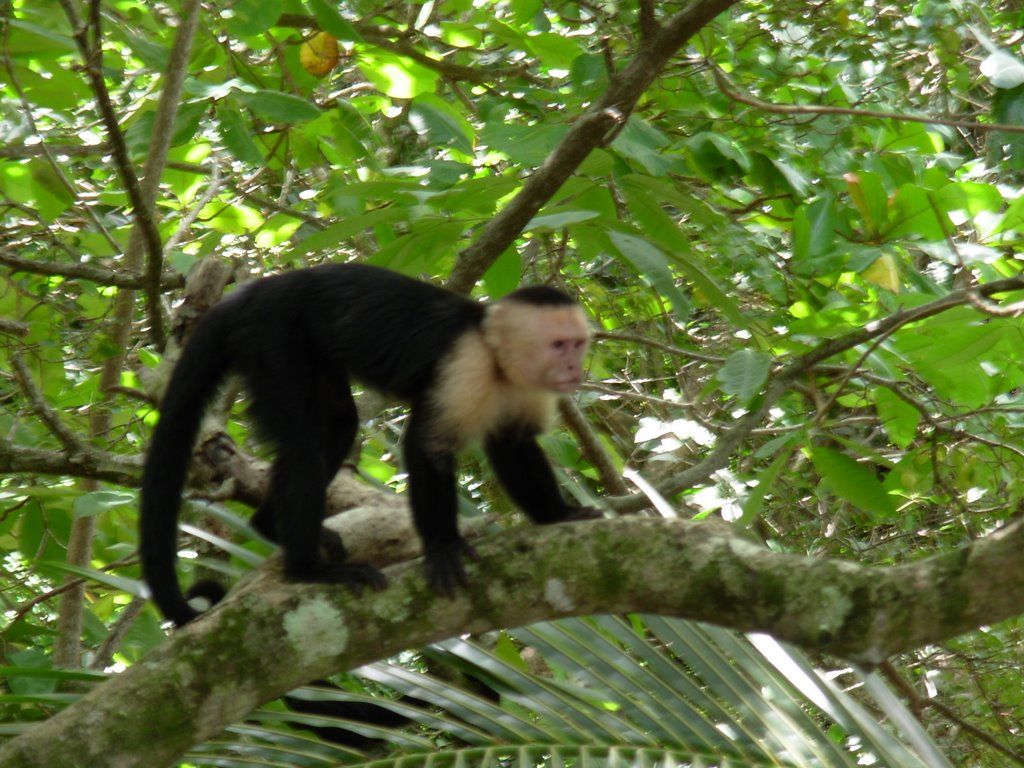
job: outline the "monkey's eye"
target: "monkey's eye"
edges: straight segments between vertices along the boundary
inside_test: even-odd
[[[555,351],[561,353],[571,350],[576,351],[582,350],[586,346],[587,342],[586,340],[576,339],[557,339],[550,342],[550,347]]]

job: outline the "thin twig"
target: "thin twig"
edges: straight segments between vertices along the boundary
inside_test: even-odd
[[[1017,133],[1024,132],[1024,126],[1001,123],[985,123],[879,111],[854,108],[813,105],[782,105],[770,103],[740,92],[723,71],[712,63],[710,67],[720,90],[730,99],[765,112],[787,115],[840,115],[864,118],[893,120],[959,128],[966,131],[1001,131]]]
[[[90,4],[90,15],[88,23],[83,22],[74,0],[60,0],[71,27],[72,34],[84,63],[83,69],[90,83],[107,135],[116,170],[125,188],[132,207],[136,229],[140,232],[145,248],[151,259],[162,261],[162,247],[159,233],[151,214],[152,206],[146,203],[138,177],[135,172],[102,71],[102,42],[100,24],[100,4],[94,0]],[[151,320],[151,333],[157,338],[163,338],[162,322],[155,311]],[[130,265],[135,272],[137,267]]]
[[[973,290],[986,297],[1024,289],[1024,276],[991,282],[975,288],[954,291],[930,303],[894,313],[883,319],[869,323],[863,328],[840,337],[826,340],[816,348],[785,365],[774,374],[756,407],[739,418],[731,428],[717,438],[714,448],[700,462],[678,473],[657,489],[667,497],[704,482],[716,471],[728,465],[735,452],[758,425],[762,423],[775,403],[788,391],[794,381],[823,361],[848,350],[890,335],[904,326],[970,303],[970,295]],[[607,500],[610,506],[619,511],[633,511],[643,508],[648,502],[645,496],[634,495],[625,497],[612,497]]]
[[[33,410],[40,419],[57,438],[67,451],[71,453],[81,453],[86,448],[75,432],[66,426],[52,409],[48,405],[44,396],[31,375],[20,351],[16,351],[9,356],[20,386],[28,398]]]

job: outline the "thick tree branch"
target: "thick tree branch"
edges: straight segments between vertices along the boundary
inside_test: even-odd
[[[144,278],[124,270],[114,270],[94,263],[41,261],[17,257],[10,253],[0,252],[0,264],[9,267],[12,271],[31,274],[54,275],[77,279],[87,280],[103,286],[112,286],[125,289],[133,289],[142,288],[145,284]],[[164,274],[160,285],[161,291],[181,288],[186,280],[182,274]]]
[[[70,454],[31,447],[14,445],[0,437],[0,474],[36,474],[95,479],[128,486],[137,485],[141,469],[141,458],[116,456],[91,447],[85,447],[82,451]]]
[[[429,592],[420,560],[389,567],[390,588],[358,599],[337,585],[297,585],[281,582],[276,565],[264,566],[214,610],[70,708],[0,748],[0,763],[9,768],[117,765],[123,768],[169,765],[190,746],[212,736],[259,705],[311,680],[465,632],[479,632],[562,617],[606,613],[645,612],[711,622],[746,632],[762,631],[807,649],[846,657],[869,665],[883,662],[889,655],[936,642],[1024,612],[1024,520],[957,551],[893,568],[774,553],[712,525],[675,520],[633,518],[544,527],[526,526],[494,536],[476,546],[482,558],[468,567],[473,588],[448,601]]]

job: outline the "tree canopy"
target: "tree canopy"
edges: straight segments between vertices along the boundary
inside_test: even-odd
[[[416,756],[433,762],[688,761],[693,764],[850,765],[1022,765],[1024,563],[1021,551],[1024,281],[1016,247],[1024,227],[1024,12],[1015,4],[797,2],[427,2],[13,0],[0,15],[0,544],[4,557],[0,760],[4,765],[167,764],[220,765],[333,765]],[[270,453],[246,417],[244,392],[233,386],[211,411],[196,453],[180,543],[182,580],[217,572],[240,587],[209,616],[169,638],[140,581],[136,533],[139,472],[169,371],[197,319],[225,293],[262,276],[330,261],[375,263],[482,299],[499,297],[525,283],[553,283],[577,297],[594,321],[588,384],[561,408],[565,425],[542,441],[568,496],[603,509],[608,519],[540,530],[520,523],[476,449],[461,463],[463,526],[482,538],[470,590],[449,602],[427,593],[406,512],[400,448],[404,409],[361,394],[365,423],[357,455],[333,485],[329,506],[352,551],[389,567],[393,588],[359,599],[337,589],[286,584],[266,544],[245,529],[248,510],[263,496]]]

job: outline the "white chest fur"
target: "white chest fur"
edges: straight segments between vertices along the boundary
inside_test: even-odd
[[[553,420],[558,395],[543,389],[526,388],[510,383],[502,373],[491,349],[480,332],[470,332],[461,337],[440,365],[431,403],[435,418],[436,439],[455,448],[481,438],[494,431],[510,424],[523,424],[540,431],[547,429]]]

